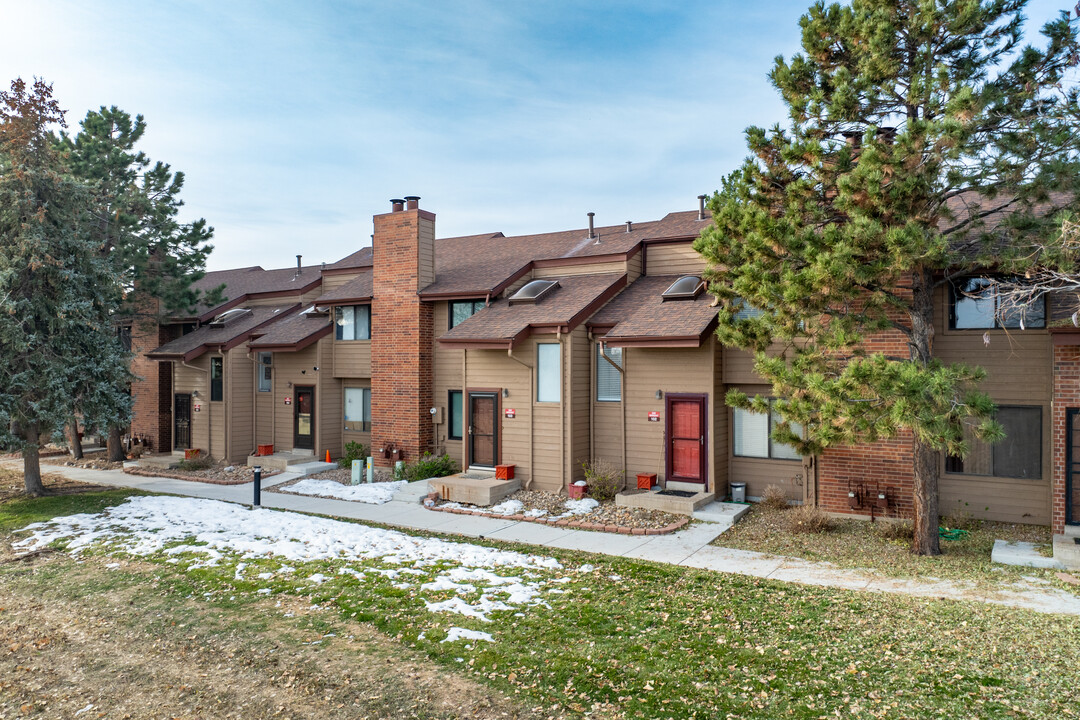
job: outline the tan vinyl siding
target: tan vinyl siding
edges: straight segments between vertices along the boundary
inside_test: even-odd
[[[292,449],[294,445],[294,426],[295,386],[317,386],[319,378],[313,368],[318,365],[318,343],[298,352],[274,352],[274,399],[275,451],[284,451]],[[321,395],[316,387],[315,397],[316,409],[316,439],[321,431],[322,401]],[[284,401],[286,397],[292,398],[293,404],[285,405]],[[289,381],[293,384],[292,388],[288,387]]]
[[[627,433],[628,477],[632,478],[639,473],[656,473],[661,481],[664,477],[665,439],[665,398],[655,398],[657,389],[666,393],[694,393],[707,395],[708,427],[715,427],[713,416],[717,399],[714,394],[713,363],[715,353],[711,339],[699,348],[624,348],[624,400],[627,404]],[[714,452],[709,452],[708,485],[711,489],[717,477]],[[648,422],[648,414],[652,410],[660,413],[660,422]],[[710,450],[714,444],[714,437],[708,439]],[[613,441],[605,438],[606,444]]]
[[[612,273],[626,273],[626,261],[619,261],[583,264],[570,264],[558,266],[534,268],[532,275],[534,279],[550,277],[561,277],[581,275]]]
[[[434,345],[434,400],[435,406],[442,408],[442,424],[435,426],[435,438],[438,448],[446,452],[462,467],[464,461],[462,440],[451,440],[447,437],[449,429],[449,390],[463,390],[462,375],[462,360],[465,351],[460,349],[448,349],[443,347],[436,341]],[[434,334],[437,339],[448,330],[448,301],[438,301],[434,307]],[[467,427],[464,418],[461,423],[462,428]],[[465,406],[463,397],[462,407],[464,411]]]
[[[435,228],[433,220],[423,218],[419,218],[418,225],[417,290],[421,289],[435,282]]]
[[[239,462],[245,460],[248,455],[255,451],[252,420],[255,371],[254,364],[248,356],[245,344],[229,351],[226,355],[225,386],[229,418],[227,455],[230,462]]]
[[[586,328],[583,323],[567,337],[564,346],[564,404],[568,416],[567,425],[567,433],[569,437],[569,452],[566,453],[568,466],[566,475],[569,483],[584,478],[583,464],[591,459],[589,402],[591,394],[591,345]]]
[[[627,280],[628,284],[631,283],[641,276],[643,256],[643,252],[637,252],[626,263]]]
[[[760,498],[764,496],[765,490],[769,485],[775,485],[783,489],[789,500],[803,501],[803,487],[795,481],[798,474],[800,480],[804,465],[798,460],[782,460],[763,458],[731,457],[729,480],[735,482],[743,482],[747,484],[746,493],[749,498]]]
[[[715,470],[714,482],[709,485],[720,500],[728,494],[729,468],[729,411],[724,402],[726,390],[720,369],[723,365],[724,356],[727,351],[715,337],[710,337],[709,341],[713,349],[713,390],[709,407],[712,417],[712,435],[710,447]]]
[[[341,380],[322,370],[331,366],[334,355],[334,342],[331,335],[317,342],[320,371],[315,375],[319,378],[316,393],[316,400],[322,403],[316,405],[316,412],[321,422],[316,428],[316,456],[321,459],[325,457],[325,453],[329,451],[332,458],[339,458],[343,454],[344,402]]]
[[[322,277],[322,293],[326,293],[337,288],[358,277],[360,273],[344,273],[340,274],[324,274]]]
[[[327,363],[327,367],[332,367],[332,376],[336,378],[357,377],[371,377],[371,340],[358,340],[340,341],[334,340],[332,334],[320,342],[325,342],[332,347],[329,354],[331,362]]]
[[[209,412],[209,355],[203,355],[185,366],[178,362],[173,362],[173,394],[191,394],[197,391],[201,397],[192,398],[191,429],[191,447],[208,453],[210,449],[209,433],[211,416]],[[195,412],[193,407],[197,404],[203,408],[200,412]]]
[[[276,406],[275,400],[278,387],[284,387],[285,382],[280,380],[277,364],[280,358],[279,353],[272,353],[271,378],[271,392],[255,392],[255,445],[264,444],[275,444],[274,429],[275,418],[274,413]]]
[[[529,431],[534,417],[533,404],[530,400],[531,370],[512,359],[503,350],[466,350],[467,389],[500,391],[505,388],[509,391],[509,398],[498,398],[499,463],[516,465],[515,474],[526,485],[533,477],[530,461]],[[557,478],[561,453],[559,446],[559,452],[541,460],[538,447],[536,453],[538,465],[537,470],[546,478],[551,470]],[[534,353],[530,353],[531,341],[522,343],[513,354],[531,365],[535,362]],[[555,434],[552,445],[557,446],[558,420],[556,405]],[[515,410],[515,418],[505,418],[505,411],[508,407]],[[468,396],[467,390],[463,398],[463,405],[467,416]],[[557,480],[553,487],[545,481],[545,488],[557,490],[559,486]],[[463,423],[463,432],[467,433],[467,423]]]
[[[943,463],[940,483],[940,507],[943,514],[961,510],[975,516],[1010,522],[1046,524],[1050,522],[1050,502],[1052,467],[1050,404],[1052,396],[1052,347],[1050,334],[1046,329],[1010,330],[950,330],[948,325],[949,301],[947,288],[938,288],[935,300],[935,323],[939,329],[935,336],[933,351],[936,357],[947,363],[962,363],[981,366],[987,373],[987,378],[979,387],[1000,405],[1042,406],[1042,479],[1015,479],[945,473]],[[984,343],[983,334],[989,335],[990,345]]]
[[[657,244],[646,246],[645,251],[647,255],[645,262],[646,275],[700,274],[705,267],[704,259],[693,250],[691,240],[683,243]]]

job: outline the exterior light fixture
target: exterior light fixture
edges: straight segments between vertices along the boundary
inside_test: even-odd
[[[507,399],[510,395],[508,388],[503,388],[502,391],[502,397]]]
[[[663,391],[659,389],[655,391],[655,398],[658,400],[663,398]]]

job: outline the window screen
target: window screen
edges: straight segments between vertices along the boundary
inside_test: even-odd
[[[448,421],[448,439],[461,439],[463,427],[463,393],[459,390],[450,390],[449,395],[448,410],[449,414]]]
[[[561,356],[560,345],[555,343],[545,343],[537,345],[537,402],[560,402],[561,396],[560,388],[561,384]]]
[[[602,346],[598,343],[596,347],[596,373],[597,401],[606,402],[621,402],[621,373],[602,355]],[[622,348],[607,347],[605,355],[622,368]]]
[[[370,388],[345,388],[345,397],[344,430],[367,432],[371,430],[371,412],[370,405],[371,401]]]
[[[965,439],[970,449],[965,457],[949,456],[946,460],[945,469],[947,473],[1028,479],[1042,478],[1041,460],[1042,456],[1042,408],[1037,406],[1024,407],[1001,406],[995,416],[1004,429],[1005,437],[994,445],[975,438],[973,427],[965,427]]]

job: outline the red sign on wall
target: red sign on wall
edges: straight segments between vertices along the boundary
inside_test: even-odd
[[[506,418],[515,418],[516,414],[516,410],[512,408],[505,408],[504,414]]]
[[[291,405],[292,401],[292,398],[288,396],[287,395],[284,399],[284,404],[287,405]]]
[[[648,411],[648,421],[653,422],[659,422],[660,418],[660,413],[657,411]]]
[[[201,412],[201,404],[194,404],[193,407],[193,411],[196,412]]]

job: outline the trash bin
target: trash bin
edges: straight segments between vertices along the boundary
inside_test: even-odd
[[[730,490],[732,498],[732,502],[741,503],[746,503],[746,482],[730,482]]]

